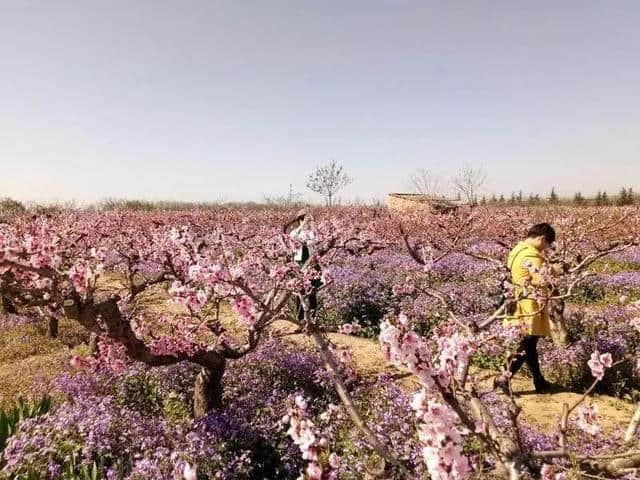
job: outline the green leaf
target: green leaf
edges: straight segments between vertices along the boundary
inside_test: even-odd
[[[2,452],[6,446],[7,440],[18,431],[19,424],[26,418],[32,418],[50,411],[52,403],[50,396],[45,396],[37,402],[30,403],[26,401],[21,397],[16,400],[16,406],[12,409],[8,411],[4,411],[0,410],[0,452]],[[28,480],[31,478],[32,473],[23,475]]]
[[[17,411],[18,423],[23,421],[25,417],[26,405],[24,399],[21,397],[19,397],[16,403],[17,403]]]

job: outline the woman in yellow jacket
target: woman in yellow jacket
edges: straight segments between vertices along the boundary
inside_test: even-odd
[[[514,375],[526,361],[533,376],[534,385],[537,393],[547,393],[552,389],[552,385],[544,379],[540,368],[537,350],[538,339],[551,335],[551,330],[548,304],[541,304],[535,299],[522,295],[525,285],[540,286],[540,278],[537,272],[545,261],[544,252],[549,249],[555,240],[556,235],[552,226],[547,223],[541,223],[533,226],[529,231],[525,240],[519,242],[511,251],[509,255],[507,265],[511,273],[512,282],[515,287],[515,292],[517,303],[514,315],[505,320],[505,325],[524,325],[525,336],[520,343],[516,354],[509,365],[509,371]],[[499,379],[496,385],[505,388],[505,379]]]

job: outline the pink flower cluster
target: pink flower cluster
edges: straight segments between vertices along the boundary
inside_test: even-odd
[[[598,380],[602,380],[606,368],[610,368],[612,365],[612,357],[610,353],[600,354],[597,350],[592,353],[590,359],[587,363],[591,370],[592,375]]]
[[[156,355],[175,355],[179,353],[190,355],[194,354],[201,349],[198,344],[186,339],[184,339],[162,335],[155,338],[150,342],[149,347],[152,353]]]
[[[65,248],[61,245],[61,237],[57,234],[53,225],[46,219],[38,219],[31,225],[25,225],[25,231],[21,231],[14,226],[6,225],[0,225],[0,263],[4,260],[36,269],[56,269],[60,267],[63,260],[60,253]],[[51,279],[41,276],[38,272],[25,270],[0,264],[0,275],[11,269],[16,279],[22,282],[23,286],[40,289],[51,287]],[[50,299],[51,295],[46,295],[45,300]]]
[[[465,368],[469,365],[471,355],[475,352],[475,348],[468,338],[456,333],[449,337],[439,337],[437,341],[439,346],[440,354],[439,358],[441,367],[444,370],[447,366],[456,367],[455,373],[461,374]]]
[[[286,289],[295,292],[303,290],[310,290],[315,282],[319,280],[324,283],[331,280],[331,276],[329,272],[320,272],[308,264],[301,267],[295,263],[294,267],[291,271],[297,274],[293,277],[288,279],[285,284]]]
[[[29,257],[29,264],[34,268],[48,267],[55,268],[60,265],[61,259],[58,249],[59,249],[60,237],[56,234],[54,229],[50,222],[46,220],[38,220],[32,233],[24,236],[23,243],[24,251]]]
[[[131,326],[137,338],[147,342],[152,353],[159,355],[174,355],[180,353],[185,353],[190,356],[201,350],[206,349],[206,344],[203,344],[201,339],[206,340],[207,327],[200,322],[196,323],[189,318],[164,316],[147,319],[147,317],[140,316],[131,320]],[[173,332],[170,336],[165,334],[154,334],[152,330],[154,325],[159,323],[163,324]]]
[[[554,472],[551,466],[546,464],[541,467],[541,480],[567,480],[566,473],[562,472],[558,473],[554,476]]]
[[[232,307],[234,311],[247,326],[251,329],[255,327],[258,317],[258,310],[255,305],[254,301],[249,297],[245,295],[238,297],[231,302]]]
[[[85,296],[90,288],[92,281],[95,281],[95,276],[101,271],[94,272],[90,266],[86,261],[81,260],[73,265],[68,271],[68,276],[74,289],[81,295]]]
[[[168,292],[173,298],[174,301],[186,306],[191,311],[196,312],[202,309],[206,304],[209,298],[209,296],[205,290],[193,288],[186,286],[178,281],[174,281]]]
[[[362,328],[359,324],[354,322],[355,323],[347,323],[342,325],[338,328],[338,332],[342,334],[349,335],[361,332]]]
[[[222,267],[216,264],[203,264],[204,262],[195,264],[191,265],[190,264],[187,275],[190,280],[211,287],[215,287],[217,284],[225,281],[225,276]]]
[[[392,292],[394,296],[398,296],[411,295],[415,292],[415,286],[408,276],[404,283],[398,284],[394,284],[392,288]]]
[[[90,370],[95,370],[101,368],[109,369],[115,372],[119,372],[123,371],[128,361],[125,347],[121,344],[115,342],[105,335],[103,335],[98,342],[98,353],[96,357],[87,356],[83,357],[75,355],[71,358],[70,363],[74,368]]]
[[[381,332],[379,338],[384,358],[397,365],[406,367],[419,378],[422,384],[428,388],[432,388],[436,379],[441,388],[450,388],[453,375],[464,371],[469,363],[471,355],[475,353],[476,347],[468,338],[455,333],[448,337],[438,337],[439,355],[435,356],[425,341],[415,332],[411,328],[411,322],[405,314],[401,313],[398,318],[398,325],[393,325],[388,321],[383,321],[380,326]]]
[[[436,371],[430,366],[431,353],[426,344],[418,334],[402,325],[403,319],[408,318],[401,313],[400,319],[401,325],[396,327],[387,321],[381,322],[379,339],[381,346],[383,355],[386,360],[400,366],[406,366],[413,373],[419,376],[421,382],[429,387],[433,385],[433,377],[436,376]]]
[[[427,393],[424,388],[414,395],[411,406],[415,412],[419,423],[418,428],[418,435],[421,442],[424,446],[422,450],[424,461],[429,471],[430,477],[434,480],[457,480],[467,478],[472,472],[468,458],[462,454],[462,438],[456,426],[458,418],[448,405],[431,400],[427,400]]]
[[[284,265],[278,265],[270,269],[269,273],[269,277],[279,282],[283,281],[289,274],[292,270],[291,264],[286,264]]]
[[[320,452],[328,449],[328,441],[309,417],[307,400],[299,394],[292,399],[286,415],[282,420],[284,424],[290,424],[287,433],[299,448],[304,459],[309,461],[306,471],[306,477],[303,473],[298,480],[338,480],[338,474],[337,470],[340,466],[341,460],[339,456],[332,451],[329,455],[325,466],[320,463]],[[327,413],[328,418],[335,415],[336,406]]]
[[[466,368],[475,349],[470,340],[456,333],[449,337],[438,337],[439,355],[434,359],[426,342],[411,329],[411,323],[406,315],[400,314],[397,327],[386,321],[381,324],[380,342],[386,359],[406,367],[419,378],[425,388],[414,396],[412,407],[416,412],[419,422],[419,438],[423,445],[423,459],[433,480],[455,480],[468,477],[471,472],[469,460],[462,454],[461,437],[457,415],[445,404],[436,401],[438,390],[437,385],[442,389],[452,389],[452,377]]]
[[[585,404],[580,407],[577,412],[577,424],[580,429],[591,435],[597,435],[601,432],[601,428],[598,422],[598,407],[594,404]]]

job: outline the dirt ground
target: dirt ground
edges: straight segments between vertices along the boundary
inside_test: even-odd
[[[521,417],[525,421],[538,427],[542,432],[551,433],[557,428],[559,419],[564,403],[571,405],[580,399],[582,395],[571,392],[562,392],[550,394],[535,394],[532,380],[521,375],[516,375],[512,382],[512,387],[516,395],[516,402],[522,408]],[[376,375],[382,373],[394,374],[398,376],[398,381],[409,390],[420,388],[415,378],[387,363],[383,358],[379,344],[372,340],[334,333],[328,335],[332,342],[340,347],[352,349],[352,364],[362,375]],[[595,395],[590,398],[598,407],[600,417],[605,433],[610,432],[617,427],[626,427],[632,417],[634,408],[632,404],[622,399],[600,395]],[[292,325],[284,321],[275,323],[273,329],[286,335],[283,338],[292,343],[308,346],[313,346],[310,338],[302,334],[289,334],[295,329]]]

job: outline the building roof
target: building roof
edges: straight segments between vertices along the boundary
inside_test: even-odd
[[[389,193],[388,196],[418,203],[439,204],[447,204],[459,206],[468,204],[465,200],[450,199],[431,195],[411,193]]]

